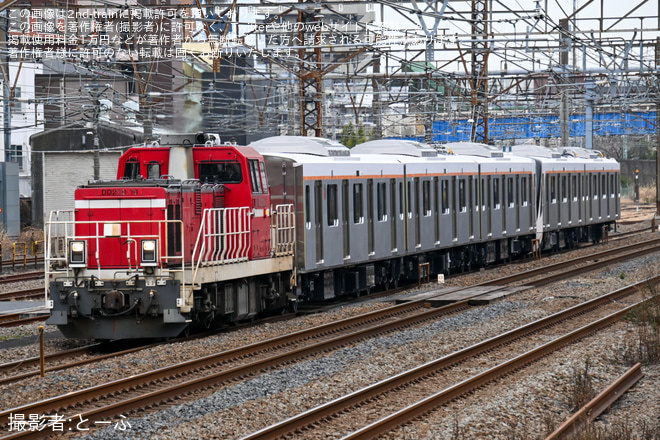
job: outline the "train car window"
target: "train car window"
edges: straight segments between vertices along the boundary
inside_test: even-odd
[[[403,219],[404,213],[404,197],[403,186],[403,182],[399,182],[399,214],[401,219]]]
[[[507,206],[512,209],[515,205],[514,190],[514,182],[513,177],[509,177],[505,180],[507,180]]]
[[[592,182],[593,180],[593,198],[595,201],[598,197],[598,179],[596,175],[593,175]]]
[[[353,185],[353,220],[355,224],[362,223],[364,222],[363,203],[363,183],[357,183]]]
[[[147,179],[159,179],[161,175],[161,168],[160,163],[156,162],[151,162],[147,164]]]
[[[423,207],[423,212],[425,216],[431,216],[431,198],[430,181],[422,181],[422,189],[423,195],[422,199]]]
[[[321,180],[316,180],[314,189],[315,195],[314,193],[315,216],[314,222],[317,230],[321,230],[323,213],[322,201],[323,199],[323,186]],[[320,260],[319,255],[317,255],[317,260]]]
[[[125,164],[123,180],[137,180],[140,175],[140,164],[137,158],[130,158]]]
[[[338,192],[336,183],[331,185],[327,185],[327,220],[328,226],[338,226]]]
[[[377,183],[377,209],[378,221],[387,221],[386,191],[386,183]]]
[[[243,181],[240,163],[227,161],[217,162],[208,161],[206,162],[200,162],[198,171],[199,179],[202,183],[215,183],[219,184],[234,183],[239,183]]]
[[[441,183],[441,189],[442,195],[441,199],[442,203],[442,213],[444,214],[448,214],[449,212],[449,191],[448,186],[449,182],[447,180],[443,180]]]
[[[412,190],[412,182],[408,180],[407,185],[407,192],[408,210],[408,214],[409,218],[412,218],[412,215],[414,211],[413,207]]]
[[[528,201],[527,182],[527,178],[528,177],[524,176],[521,179],[521,194],[520,201],[523,207],[529,206],[528,205]]]
[[[567,175],[566,177],[565,175],[561,177],[561,190],[562,202],[566,203],[568,194],[567,191]]]
[[[462,212],[466,212],[467,210],[466,197],[465,180],[461,179],[458,180],[459,204],[459,211]]]
[[[606,198],[607,196],[607,184],[606,177],[607,176],[603,175],[601,177],[601,190],[602,198]]]
[[[500,179],[496,176],[493,180],[493,209],[500,209]]]
[[[612,175],[610,175],[610,187],[609,185],[610,191],[610,197],[614,198],[615,196],[615,189],[614,176]]]
[[[573,201],[577,201],[578,200],[577,191],[577,176],[573,175],[571,179],[571,187],[572,199]]]
[[[556,186],[556,177],[557,176],[554,175],[550,176],[550,182],[549,186],[550,192],[550,199],[551,203],[556,203],[557,201]]]
[[[486,182],[483,178],[481,181],[481,200],[482,212],[486,210],[486,205],[487,207],[486,200],[487,195],[486,188]],[[490,177],[488,177],[488,181],[490,184]]]
[[[310,229],[311,227],[311,188],[308,184],[305,188],[305,223],[307,228]]]

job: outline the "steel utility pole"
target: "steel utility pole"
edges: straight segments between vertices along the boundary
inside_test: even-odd
[[[471,76],[472,110],[472,118],[471,138],[472,142],[477,142],[488,143],[488,58],[490,51],[489,40],[489,23],[490,17],[488,4],[492,0],[472,0],[472,38],[471,59],[472,65]]]
[[[10,60],[8,44],[9,16],[9,10],[5,10],[2,18],[4,22],[2,28],[2,40],[4,43],[6,54],[2,59],[1,65],[3,86],[3,118],[4,140],[4,155],[6,158],[7,152],[11,150],[11,117],[10,96],[11,92],[10,87],[10,73],[9,62]]]

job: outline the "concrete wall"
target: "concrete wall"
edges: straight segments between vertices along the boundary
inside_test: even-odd
[[[74,191],[78,186],[86,184],[93,179],[93,152],[86,151],[84,152],[54,153],[44,153],[43,158],[44,169],[43,178],[44,221],[48,219],[50,212],[57,210],[74,210]],[[118,161],[121,153],[120,151],[100,152],[100,180],[114,180],[116,177]]]
[[[17,163],[11,162],[6,163],[0,163],[0,208],[2,211],[0,214],[0,233],[5,233],[11,237],[17,237],[20,233],[20,208],[19,185],[19,168]]]

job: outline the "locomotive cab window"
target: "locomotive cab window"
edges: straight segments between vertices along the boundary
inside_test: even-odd
[[[147,164],[147,179],[159,179],[161,176],[161,167],[160,163],[156,162],[151,162]]]
[[[243,180],[240,163],[227,161],[217,162],[208,161],[199,163],[199,180],[203,183],[217,183],[215,184],[239,183]]]
[[[266,194],[268,191],[265,170],[263,162],[257,160],[249,159],[248,163],[250,174],[252,192],[258,194]]]
[[[140,164],[138,158],[133,157],[129,159],[125,164],[124,174],[123,179],[126,180],[135,180],[139,178],[140,174]]]

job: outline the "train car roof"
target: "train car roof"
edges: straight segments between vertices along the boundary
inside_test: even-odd
[[[454,142],[441,145],[441,148],[447,149],[452,153],[458,155],[475,156],[487,158],[490,157],[502,157],[503,155],[502,151],[492,146],[481,143],[463,142]]]
[[[504,151],[513,155],[529,157],[540,158],[559,158],[563,154],[554,148],[545,147],[537,145],[521,144],[519,145],[515,145],[504,147]]]
[[[348,148],[337,142],[325,138],[297,136],[273,136],[249,143],[249,145],[261,153],[284,153],[303,154],[317,156],[349,156],[350,152]]]
[[[377,155],[381,154],[386,155],[401,155],[417,157],[434,157],[438,156],[438,152],[428,144],[410,140],[400,139],[384,139],[368,141],[354,146],[351,150],[352,155],[372,154]]]

